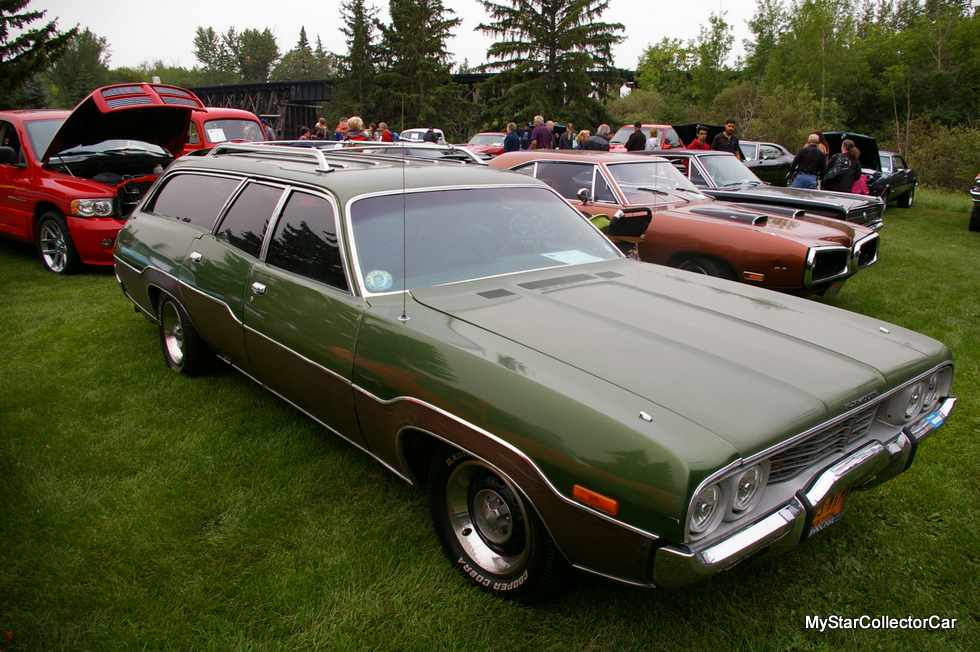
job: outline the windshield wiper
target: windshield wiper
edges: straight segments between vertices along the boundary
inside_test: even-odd
[[[637,190],[641,190],[663,195],[668,195],[669,193],[663,190],[657,188],[647,187],[637,187]]]

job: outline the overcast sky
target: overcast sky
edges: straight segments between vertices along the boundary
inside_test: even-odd
[[[167,64],[189,69],[199,64],[193,54],[196,27],[211,27],[221,34],[232,26],[238,30],[270,28],[283,54],[296,46],[301,26],[305,26],[309,40],[314,45],[318,34],[326,50],[341,54],[346,51],[340,0],[271,0],[267,2],[234,0],[31,0],[27,10],[47,10],[46,20],[58,19],[58,29],[65,30],[77,25],[107,39],[111,55],[110,67],[135,67],[146,61],[162,60]],[[726,21],[734,27],[733,56],[743,53],[742,40],[750,36],[746,23],[755,12],[756,0],[610,0],[608,10],[598,19],[611,23],[621,23],[626,27],[625,42],[614,48],[614,65],[633,70],[644,49],[666,37],[688,40],[696,38],[712,12],[726,11]],[[445,6],[463,20],[446,46],[458,63],[465,59],[472,66],[485,62],[487,49],[493,39],[476,30],[476,25],[490,20],[477,0],[443,0]],[[368,0],[367,4],[382,7],[382,20],[388,22],[387,0]]]

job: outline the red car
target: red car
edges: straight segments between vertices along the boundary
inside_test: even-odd
[[[650,129],[657,128],[659,131],[658,135],[661,140],[661,149],[667,149],[683,147],[684,145],[674,128],[670,125],[652,124],[642,124],[641,130],[645,137],[649,137]],[[613,136],[610,141],[610,151],[619,152],[626,152],[625,145],[630,136],[634,131],[634,125],[623,125]]]
[[[118,232],[150,186],[173,159],[181,154],[193,112],[204,108],[200,100],[189,90],[157,84],[134,83],[98,88],[72,110],[20,110],[0,112],[0,235],[37,245],[41,261],[49,271],[64,275],[78,271],[82,264],[113,265],[113,247]]]
[[[507,134],[503,132],[482,132],[473,136],[466,145],[461,146],[484,158],[489,158],[503,154],[504,140]]]
[[[188,137],[183,149],[183,154],[202,149],[209,149],[220,143],[227,142],[253,142],[266,140],[262,123],[253,113],[241,109],[218,107],[207,107],[204,112],[193,112]]]

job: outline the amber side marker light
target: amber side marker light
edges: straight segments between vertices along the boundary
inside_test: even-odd
[[[764,281],[764,274],[760,273],[744,271],[746,272],[743,272],[745,280],[760,281]]]
[[[618,502],[611,498],[602,495],[596,492],[579,485],[573,485],[573,497],[578,500],[612,516],[618,515]]]

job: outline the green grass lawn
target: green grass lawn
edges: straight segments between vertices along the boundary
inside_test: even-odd
[[[980,272],[980,233],[967,232],[967,210],[952,210],[920,192],[916,209],[888,209],[879,263],[857,275],[828,303],[918,330],[948,343],[956,358],[958,406],[949,423],[923,445],[910,471],[875,489],[849,497],[844,520],[776,560],[748,562],[686,590],[641,590],[582,575],[565,598],[532,609],[495,599],[470,587],[443,556],[432,529],[425,496],[236,372],[189,380],[166,369],[155,328],[132,310],[108,270],[96,269],[65,279],[43,271],[32,247],[0,240],[0,650],[256,650],[527,651],[714,650],[980,650]],[[954,630],[807,630],[805,616],[957,618]]]

